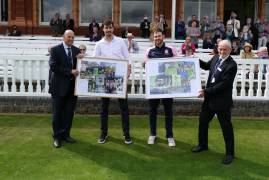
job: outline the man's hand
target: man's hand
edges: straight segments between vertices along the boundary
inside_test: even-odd
[[[71,74],[73,74],[75,77],[78,76],[79,72],[77,69],[72,69]]]
[[[198,98],[203,98],[204,96],[204,89],[203,89],[201,90],[200,90],[198,94]]]

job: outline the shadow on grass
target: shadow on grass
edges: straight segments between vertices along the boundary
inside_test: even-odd
[[[177,146],[173,148],[168,147],[166,139],[158,139],[155,145],[147,145],[145,139],[133,138],[134,143],[130,145],[124,144],[122,138],[109,137],[107,144],[101,144],[80,140],[75,145],[65,145],[64,148],[71,152],[95,162],[102,168],[105,168],[125,174],[130,179],[139,179],[143,178],[152,179],[176,179],[180,178],[189,179],[195,179],[200,178],[209,179],[214,179],[218,178],[223,179],[268,179],[269,175],[268,171],[269,167],[244,159],[238,158],[230,165],[224,165],[220,163],[224,155],[222,154],[211,150],[196,154],[190,152],[192,145],[176,140]]]

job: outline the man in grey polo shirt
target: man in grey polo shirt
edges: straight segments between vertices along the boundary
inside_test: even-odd
[[[101,40],[96,43],[94,51],[93,56],[98,57],[106,57],[120,59],[124,59],[129,60],[129,53],[126,45],[122,38],[117,37],[113,34],[114,30],[113,22],[110,20],[105,20],[103,23],[103,31],[105,35]],[[127,99],[118,99],[120,108],[121,109],[122,125],[125,143],[127,144],[131,144],[132,142],[129,132],[129,112]],[[101,117],[101,134],[98,143],[102,144],[105,143],[108,136],[108,111],[110,100],[109,98],[102,98]],[[130,71],[130,67],[129,65],[129,69]]]

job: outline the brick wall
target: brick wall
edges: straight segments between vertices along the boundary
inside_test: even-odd
[[[0,109],[0,113],[52,113],[51,101],[50,97],[0,97],[0,103],[1,101]],[[252,117],[269,117],[269,100],[234,100],[233,116]],[[198,99],[176,99],[174,102],[174,115],[183,115],[198,116],[202,102],[202,100]],[[99,114],[101,102],[99,98],[87,98],[79,98],[77,105],[76,114]],[[130,114],[148,114],[148,101],[144,99],[129,99],[129,104]],[[115,99],[111,99],[110,114],[118,114],[120,113],[117,100]],[[159,108],[160,114],[163,114],[163,107],[162,104]]]

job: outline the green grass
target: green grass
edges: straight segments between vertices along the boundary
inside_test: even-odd
[[[35,179],[88,179],[165,179],[228,179],[269,179],[269,121],[260,119],[258,120],[251,120],[237,119],[233,120],[235,132],[236,160],[230,165],[226,165],[220,164],[224,154],[224,144],[222,134],[217,120],[216,119],[211,123],[209,133],[209,146],[210,150],[197,154],[191,153],[190,150],[197,142],[197,132],[198,122],[197,117],[175,117],[174,124],[174,135],[177,146],[174,148],[169,148],[165,138],[164,121],[163,117],[159,117],[158,122],[158,135],[157,144],[151,146],[146,144],[147,138],[149,133],[148,116],[131,116],[131,133],[134,143],[126,146],[123,142],[121,123],[119,116],[110,116],[109,123],[109,138],[107,143],[102,145],[96,143],[100,133],[99,126],[99,116],[75,116],[72,132],[72,136],[79,141],[75,144],[63,144],[63,148],[57,149],[52,147],[50,119],[50,115],[0,115],[0,179]]]

